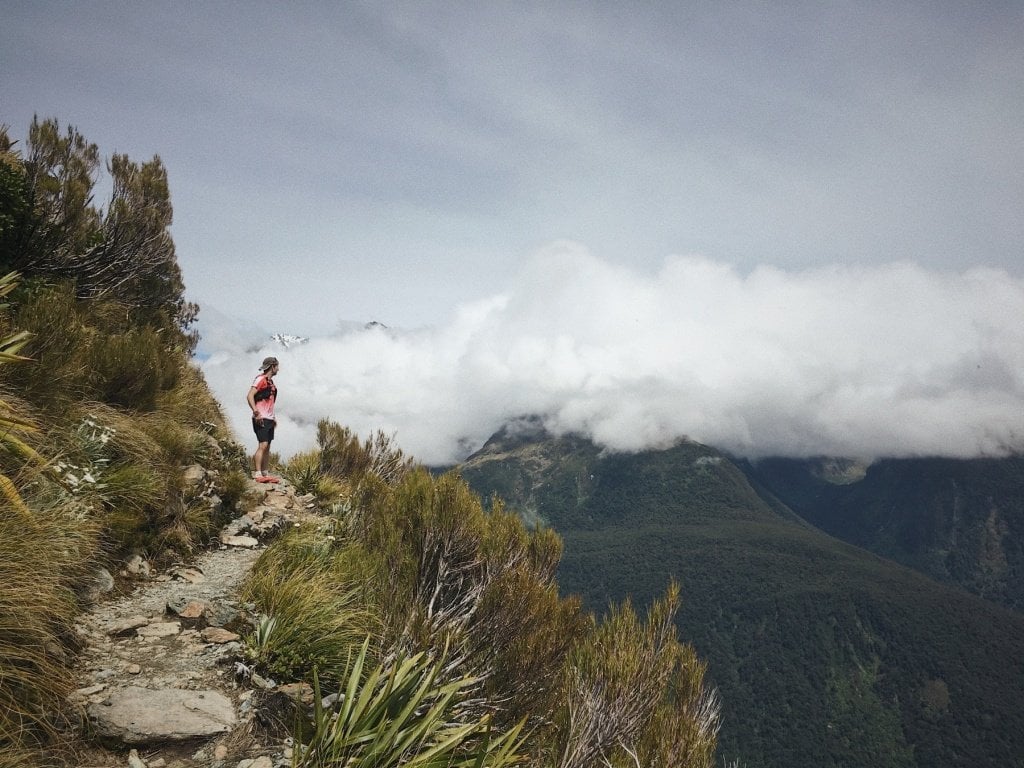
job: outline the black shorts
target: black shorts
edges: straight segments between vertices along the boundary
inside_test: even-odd
[[[256,418],[252,419],[253,429],[260,443],[269,443],[273,440],[276,423],[274,420],[265,418],[258,422]]]

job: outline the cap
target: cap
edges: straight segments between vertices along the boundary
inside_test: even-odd
[[[260,369],[264,373],[272,367],[279,364],[278,359],[272,356],[270,357],[266,357],[262,362]]]

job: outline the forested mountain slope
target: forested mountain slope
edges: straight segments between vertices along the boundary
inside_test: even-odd
[[[594,610],[628,596],[643,606],[672,578],[681,580],[683,606],[676,624],[706,660],[724,699],[720,755],[753,766],[1001,766],[1018,764],[1024,754],[1024,716],[1017,704],[1024,693],[1024,618],[837,540],[815,529],[773,498],[762,497],[728,458],[706,446],[685,443],[669,450],[605,455],[586,440],[503,432],[460,468],[474,489],[485,495],[495,491],[527,517],[554,526],[566,543],[558,580],[565,591],[578,592]]]
[[[853,475],[833,472],[835,461],[771,459],[744,466],[753,481],[762,486],[813,525],[838,538],[908,566],[942,582],[957,585],[981,597],[1019,611],[1024,610],[1024,457],[965,459],[893,459],[880,461]]]

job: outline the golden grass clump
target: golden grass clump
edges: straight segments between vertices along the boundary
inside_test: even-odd
[[[197,428],[204,424],[213,425],[218,433],[224,435],[229,433],[220,405],[213,396],[200,369],[189,361],[184,364],[179,372],[176,385],[171,389],[162,393],[157,400],[158,410],[162,413],[182,424]]]
[[[73,505],[59,505],[40,508],[34,503],[32,519],[25,520],[15,516],[5,502],[0,501],[0,755],[28,749],[52,734],[51,718],[61,707],[74,682],[66,647],[78,606],[74,590],[88,579],[87,566],[96,552],[99,532],[95,523],[79,515]]]
[[[320,503],[327,504],[337,501],[346,494],[351,486],[347,479],[326,473],[322,465],[322,452],[318,449],[295,454],[282,468],[282,474],[295,488],[298,493],[303,494],[312,493]]]

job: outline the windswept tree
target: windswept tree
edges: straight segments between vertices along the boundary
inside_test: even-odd
[[[26,275],[43,274],[66,274],[68,264],[98,241],[101,214],[93,205],[93,194],[100,166],[99,147],[89,142],[71,125],[62,133],[56,120],[40,121],[34,118],[29,130],[26,154],[23,160],[27,206],[24,216],[15,228],[16,240],[12,267]]]
[[[159,155],[144,163],[133,162],[126,154],[114,154],[105,166],[112,180],[111,196],[104,209],[94,205],[94,192],[101,162],[97,146],[86,141],[73,126],[61,131],[55,119],[35,120],[30,127],[25,155],[21,158],[4,128],[0,133],[0,266],[19,271],[28,278],[39,276],[71,280],[78,299],[103,300],[120,304],[136,323],[181,332],[186,348],[193,348],[196,338],[187,332],[197,315],[197,306],[184,300],[184,286],[169,228],[173,218],[167,173]]]

